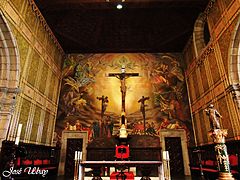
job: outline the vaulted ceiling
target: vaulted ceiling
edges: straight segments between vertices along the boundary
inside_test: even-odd
[[[181,52],[192,34],[194,24],[200,12],[203,12],[209,0],[126,0],[122,3],[124,8],[119,11],[116,7],[118,0],[110,0],[110,3],[105,0],[35,0],[36,3],[56,37],[66,53],[93,53],[126,52]]]

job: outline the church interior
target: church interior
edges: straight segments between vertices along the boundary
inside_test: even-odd
[[[0,0],[0,169],[1,179],[32,179],[81,180],[85,179],[102,180],[131,180],[135,179],[148,180],[177,180],[188,179],[225,180],[240,179],[240,69],[240,22],[240,0],[65,0]]]

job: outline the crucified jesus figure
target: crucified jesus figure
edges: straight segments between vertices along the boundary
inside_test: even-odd
[[[108,97],[108,96],[101,95],[103,96],[101,97],[97,97],[98,100],[101,100],[101,118],[103,119],[104,114],[106,110],[108,102],[109,102]]]
[[[119,79],[120,81],[120,89],[122,96],[122,112],[126,112],[125,109],[125,100],[127,89],[126,83],[126,79],[130,77],[134,77],[139,76],[139,73],[126,73],[125,70],[125,66],[123,65],[121,69],[121,73],[109,73],[108,76],[111,77],[115,77]]]
[[[144,133],[145,135],[146,126],[145,128],[146,124],[145,111],[145,107],[148,105],[145,105],[145,101],[150,99],[151,98],[147,97],[142,96],[142,98],[138,100],[138,103],[141,103],[140,107],[140,111],[141,111],[143,115],[144,125]]]
[[[101,101],[101,120],[99,121],[100,133],[101,138],[103,135],[106,135],[106,132],[104,130],[106,127],[106,123],[102,120],[104,120],[104,114],[106,110],[109,100],[108,101],[108,96],[101,95],[103,96],[101,97],[97,97],[97,99]]]

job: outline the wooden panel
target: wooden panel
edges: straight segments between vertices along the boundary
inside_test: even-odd
[[[130,158],[128,158],[132,161],[157,161],[161,160],[161,152],[160,141],[159,137],[149,136],[144,136],[135,135],[131,136],[128,142],[130,147]],[[116,159],[115,156],[115,145],[117,144],[117,140],[113,137],[111,138],[97,138],[88,144],[87,151],[87,160],[90,161],[103,161],[101,160],[109,161],[113,161]],[[157,176],[157,167],[153,167],[155,168],[151,168],[151,176]],[[141,168],[137,168],[137,175],[141,177]]]

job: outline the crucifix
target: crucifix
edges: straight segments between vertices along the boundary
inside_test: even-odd
[[[151,98],[142,96],[142,98],[138,100],[138,103],[141,103],[140,107],[140,111],[142,112],[144,123],[144,135],[146,130],[145,123],[146,125],[145,111],[145,107],[148,105],[145,105],[145,101],[150,99]]]
[[[122,113],[123,113],[127,112],[125,110],[125,100],[127,88],[126,85],[126,79],[130,77],[134,77],[139,76],[139,73],[126,73],[125,68],[124,64],[123,66],[122,64],[121,73],[110,73],[109,72],[108,77],[115,77],[119,79],[121,84],[120,85],[120,89],[122,96]],[[122,125],[122,122],[121,123]]]
[[[97,97],[97,99],[101,101],[101,119],[99,124],[100,130],[100,136],[101,138],[104,134],[104,133],[103,129],[106,127],[102,127],[106,125],[102,123],[104,123],[103,120],[104,114],[106,110],[108,102],[109,102],[108,97],[108,96],[101,95],[103,96],[101,97]]]
[[[108,97],[108,96],[101,95],[103,96],[101,97],[97,97],[97,99],[101,101],[101,118],[103,119],[104,114],[106,110],[108,102],[109,102]]]

